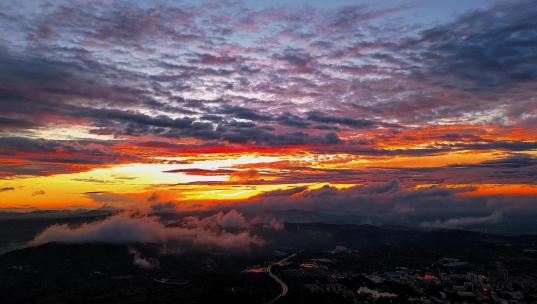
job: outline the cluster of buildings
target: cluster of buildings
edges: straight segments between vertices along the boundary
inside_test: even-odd
[[[433,304],[464,304],[468,303],[497,304],[524,304],[537,303],[537,275],[527,274],[524,278],[517,275],[513,278],[502,263],[498,262],[490,269],[481,269],[477,270],[469,263],[458,259],[444,258],[423,269],[413,269],[402,267],[397,267],[392,271],[387,271],[367,273],[358,273],[340,269],[336,260],[318,258],[298,262],[281,269],[282,278],[302,284],[301,293],[305,293],[314,298],[337,299],[336,303],[351,303],[355,304],[376,303],[410,303]]]
[[[323,294],[328,293],[335,294],[343,298],[347,299],[351,299],[356,297],[356,292],[350,289],[343,284],[339,283],[323,283],[316,282],[312,283],[307,283],[303,285],[310,293],[317,294]]]
[[[511,278],[502,263],[497,262],[494,269],[475,271],[464,261],[447,261],[447,264],[435,265],[427,270],[411,269],[400,267],[391,272],[363,274],[367,285],[373,286],[381,291],[366,286],[358,288],[358,294],[365,295],[367,299],[355,303],[375,303],[380,299],[389,300],[382,302],[438,304],[477,303],[524,304],[537,303],[537,276],[532,279],[526,278],[522,280],[518,278]]]

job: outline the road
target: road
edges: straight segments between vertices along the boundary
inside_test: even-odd
[[[168,279],[162,278],[164,279],[158,279],[154,277],[151,277],[153,281],[154,281],[161,284],[168,285],[175,285],[179,286],[186,285],[190,282],[187,280],[174,280]]]
[[[269,276],[278,283],[281,287],[282,291],[274,298],[270,301],[265,304],[272,304],[274,303],[286,295],[288,291],[288,287],[286,283],[273,273],[272,272],[272,267],[275,266],[279,266],[284,263],[288,260],[300,253],[301,251],[295,253],[290,255],[283,259],[273,263],[268,266],[267,268]]]

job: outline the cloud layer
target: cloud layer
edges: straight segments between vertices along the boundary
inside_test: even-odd
[[[165,225],[156,217],[121,214],[112,216],[102,221],[83,224],[78,227],[71,227],[67,225],[53,225],[37,235],[31,244],[36,245],[52,242],[69,243],[124,243],[128,244],[145,243],[163,244],[175,242],[187,246],[197,246],[207,248],[218,248],[232,250],[247,250],[253,246],[261,246],[265,242],[259,237],[251,234],[248,230],[248,226],[243,216],[239,213],[233,210],[226,213],[219,212],[212,216],[202,218],[194,217],[188,217],[172,225]],[[149,267],[148,263],[135,254],[134,256],[140,267]]]
[[[294,222],[364,223],[382,225],[399,225],[418,226],[432,228],[470,228],[480,226],[488,226],[493,227],[497,224],[524,222],[528,225],[537,213],[535,206],[536,195],[511,196],[507,195],[490,195],[480,196],[464,195],[466,191],[473,190],[468,188],[449,189],[434,187],[419,189],[404,189],[396,179],[385,183],[380,183],[368,186],[357,186],[345,189],[338,189],[328,186],[312,190],[302,187],[265,193],[246,202],[234,204],[230,206],[247,214],[273,214],[283,220]],[[220,205],[213,208],[226,208]]]
[[[396,133],[408,126],[447,123],[468,125],[479,123],[534,127],[535,98],[530,94],[534,88],[534,49],[537,39],[533,30],[537,13],[531,0],[505,3],[463,15],[450,23],[422,29],[416,34],[415,27],[408,24],[396,26],[389,22],[391,16],[414,9],[410,6],[380,7],[350,6],[333,9],[266,8],[255,10],[238,3],[223,5],[217,3],[194,5],[151,4],[143,5],[131,2],[104,3],[89,1],[75,8],[71,3],[56,3],[38,12],[6,5],[0,23],[2,29],[9,32],[0,51],[1,81],[0,126],[9,131],[47,128],[54,124],[82,126],[94,134],[115,136],[119,138],[148,136],[165,139],[192,138],[218,145],[226,143],[272,146],[299,145],[353,147],[361,143],[345,134],[357,130],[375,131],[385,127]],[[93,160],[121,161],[124,157],[113,155],[106,148],[94,154]],[[58,158],[52,156],[45,161],[56,164],[66,160],[84,162],[77,158]],[[27,149],[38,143],[52,149],[56,142],[25,143]]]

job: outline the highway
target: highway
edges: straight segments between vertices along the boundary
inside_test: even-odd
[[[151,277],[151,279],[155,282],[166,285],[175,285],[179,286],[186,285],[190,282],[187,280],[173,280],[164,278],[162,279],[158,279],[154,277]]]
[[[288,287],[286,283],[273,273],[272,272],[272,267],[275,266],[279,266],[286,262],[288,260],[300,253],[301,251],[295,253],[290,255],[283,259],[273,263],[268,266],[267,268],[269,276],[274,280],[280,285],[282,290],[281,291],[277,296],[270,301],[265,303],[268,304],[273,304],[288,293]]]

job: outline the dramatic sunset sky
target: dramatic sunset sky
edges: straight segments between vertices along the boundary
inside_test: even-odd
[[[166,207],[197,209],[226,204],[299,208],[315,211],[328,208],[333,212],[369,214],[407,214],[427,210],[470,210],[484,220],[496,220],[514,207],[531,208],[537,197],[537,7],[536,1],[198,1],[24,1],[0,1],[0,208],[31,211],[37,208]]]

